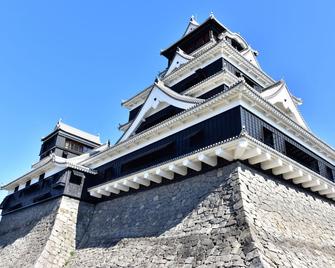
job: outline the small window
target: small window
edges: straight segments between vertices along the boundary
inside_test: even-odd
[[[83,145],[77,142],[70,140],[67,139],[65,143],[65,148],[69,150],[78,152],[83,153],[85,150]]]
[[[189,136],[189,141],[191,148],[196,147],[203,144],[204,140],[204,132],[205,131],[202,130],[198,131]]]
[[[73,184],[80,185],[81,185],[82,181],[82,178],[80,176],[72,175],[70,178],[69,182]]]
[[[19,190],[19,186],[16,186],[14,190],[14,192],[17,192]]]
[[[113,175],[114,171],[113,173],[113,167],[111,167],[107,168],[104,172],[104,177],[107,179],[111,179]]]
[[[27,187],[31,185],[31,180],[30,180],[26,182],[25,186]]]
[[[333,172],[331,168],[327,167],[326,168],[326,177],[330,180],[334,180]]]
[[[268,130],[267,128],[263,128],[263,142],[267,145],[271,147],[274,147],[274,139],[272,131]]]
[[[68,158],[68,152],[63,152],[62,155],[63,158]]]
[[[45,175],[45,173],[41,174],[39,177],[39,181],[42,181],[44,179]]]

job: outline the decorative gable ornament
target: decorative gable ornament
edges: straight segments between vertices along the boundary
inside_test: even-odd
[[[279,81],[272,86],[265,90],[261,93],[262,97],[282,111],[290,117],[294,121],[305,129],[309,129],[297,107],[297,105],[301,105],[302,101],[291,94],[287,87],[286,83],[282,80]]]
[[[195,20],[194,16],[191,16],[189,23],[183,36],[185,36],[191,32],[195,29],[199,27],[199,23]]]
[[[182,65],[185,64],[194,58],[194,57],[187,54],[181,49],[179,48],[177,48],[176,52],[174,57],[165,74],[165,76],[169,75],[171,72],[178,68]]]
[[[119,142],[121,142],[129,138],[138,128],[143,121],[154,112],[156,112],[165,108],[170,105],[185,110],[190,108],[197,104],[198,104],[204,101],[198,98],[191,97],[179,94],[172,90],[164,84],[161,80],[157,79],[154,84],[147,98],[140,111],[130,126],[121,138]]]

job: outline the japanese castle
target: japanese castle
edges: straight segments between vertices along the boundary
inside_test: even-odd
[[[53,131],[42,139],[40,158],[27,173],[3,186],[8,193],[1,205],[3,215],[61,196],[66,196],[92,203],[96,203],[156,187],[225,166],[234,161],[239,161],[272,175],[291,182],[329,199],[335,199],[335,150],[313,134],[299,111],[300,99],[292,95],[284,80],[276,81],[262,70],[257,59],[258,52],[251,47],[242,36],[229,30],[212,15],[200,25],[192,16],[183,35],[173,44],[160,52],[167,60],[167,67],[154,79],[152,84],[121,104],[129,111],[129,120],[118,127],[124,133],[114,145],[101,143],[99,137],[77,129],[59,121]]]

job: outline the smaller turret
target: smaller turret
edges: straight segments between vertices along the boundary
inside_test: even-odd
[[[65,124],[60,121],[58,121],[53,131],[45,137],[41,139],[42,143],[40,154],[40,159],[44,158],[52,153],[57,156],[65,158],[71,158],[77,156],[101,145],[100,138],[99,136],[88,133]]]

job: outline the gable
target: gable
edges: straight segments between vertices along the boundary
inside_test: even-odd
[[[199,24],[195,19],[193,15],[190,19],[189,23],[183,36],[185,36],[194,30],[199,27]]]
[[[165,76],[169,75],[172,71],[178,68],[182,65],[185,64],[194,58],[195,57],[190,56],[185,53],[179,48],[178,47],[176,53],[174,57],[165,74]]]
[[[125,140],[135,133],[135,132],[146,118],[155,112],[161,110],[170,105],[185,110],[190,108],[197,104],[202,102],[202,99],[185,96],[177,93],[166,86],[164,84],[162,81],[158,80],[159,81],[155,82],[145,102],[140,111],[135,118],[131,124],[121,138],[119,142],[121,142]]]
[[[264,98],[283,112],[294,121],[301,126],[306,129],[309,129],[296,105],[297,104],[301,104],[301,102],[299,103],[297,98],[293,97],[289,91],[284,81],[280,81],[272,86],[261,93],[262,97]]]

